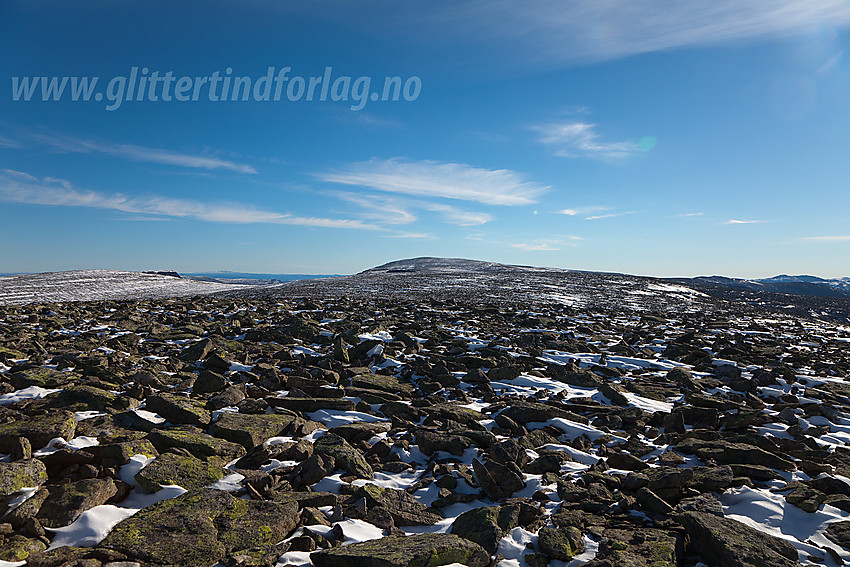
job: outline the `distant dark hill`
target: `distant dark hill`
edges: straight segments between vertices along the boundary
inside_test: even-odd
[[[711,277],[677,278],[673,280],[683,284],[696,284],[711,287],[726,288],[732,290],[744,290],[818,297],[841,298],[850,299],[850,282],[847,278],[830,280],[809,276],[778,276],[771,278],[753,280],[732,278],[721,276],[709,276]]]
[[[500,273],[519,271],[543,272],[548,271],[568,271],[559,269],[505,264],[476,260],[457,258],[420,257],[390,262],[364,271],[360,274],[390,273],[437,272]]]

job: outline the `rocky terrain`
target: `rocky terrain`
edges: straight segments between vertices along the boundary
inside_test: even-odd
[[[45,300],[0,307],[0,566],[277,566],[294,565],[377,567],[458,565],[511,567],[742,566],[842,565],[850,559],[850,333],[841,304],[753,293],[746,302],[693,286],[646,278],[417,258],[351,276],[193,297],[55,303]]]

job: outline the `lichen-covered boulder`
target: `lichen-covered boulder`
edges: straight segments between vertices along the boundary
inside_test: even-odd
[[[371,478],[373,472],[372,467],[368,464],[363,455],[359,450],[349,444],[344,438],[332,433],[326,433],[314,443],[314,452],[319,455],[332,457],[338,467],[360,478]]]
[[[556,528],[544,527],[538,533],[538,541],[541,552],[545,554],[552,559],[567,561],[584,550],[584,544],[581,532],[576,527],[568,526],[569,527]]]
[[[199,429],[189,426],[182,427],[165,430],[157,429],[148,434],[147,439],[160,451],[165,451],[171,448],[181,448],[187,450],[199,458],[219,457],[228,462],[246,454],[246,450],[242,445],[209,435]]]
[[[358,488],[349,498],[346,503],[353,504],[363,499],[365,500],[368,521],[368,512],[375,508],[383,508],[392,518],[395,526],[432,525],[443,518],[430,510],[405,491],[381,487],[371,484],[367,484]]]
[[[451,533],[455,534],[480,545],[491,554],[495,553],[499,543],[506,530],[515,526],[509,525],[500,526],[500,506],[491,506],[468,510],[456,518],[451,527]]]
[[[692,546],[702,556],[724,567],[789,567],[798,565],[798,552],[790,542],[756,530],[732,519],[720,517],[710,513],[694,512],[685,512],[678,517],[690,538]]]
[[[160,415],[173,424],[186,424],[204,427],[210,423],[211,419],[211,414],[199,404],[188,398],[169,394],[157,394],[146,397],[146,409]]]
[[[37,516],[43,526],[53,528],[69,525],[87,510],[103,504],[117,492],[117,487],[111,478],[100,479],[96,478],[81,480],[77,482],[49,486],[49,495],[43,503]]]
[[[46,549],[46,545],[41,540],[27,537],[17,534],[15,534],[2,540],[2,545],[0,545],[0,561],[16,562],[25,560],[31,555],[42,551]]]
[[[76,424],[73,412],[62,410],[53,410],[35,417],[28,417],[24,419],[19,419],[8,423],[0,424],[0,453],[11,453],[19,437],[23,437],[29,440],[33,449],[39,449],[45,446],[54,438],[63,438],[70,441],[74,436]]]
[[[134,455],[140,454],[149,457],[156,457],[159,453],[149,440],[145,439],[134,439],[134,440],[111,443],[85,448],[99,461],[108,460],[113,462],[118,465],[122,465],[127,464]]]
[[[274,502],[237,499],[226,492],[209,489],[192,490],[176,498],[162,501],[117,524],[99,547],[119,551],[136,560],[156,565],[167,565],[177,567],[195,567],[214,563],[233,551],[275,544],[285,538],[296,526],[299,508],[295,502],[283,504]]]
[[[8,463],[0,462],[0,496],[8,496],[23,488],[39,486],[48,479],[46,467],[40,460],[34,459],[25,460]]]
[[[17,389],[21,389],[34,386],[50,389],[61,388],[68,384],[81,380],[81,376],[77,373],[60,371],[50,368],[38,367],[25,370],[13,372],[9,373],[9,379],[13,387]]]
[[[223,413],[210,429],[212,434],[216,437],[224,439],[241,445],[248,450],[270,438],[283,434],[296,418],[288,415],[267,414],[259,415],[236,413]]]
[[[202,488],[215,482],[224,476],[224,469],[216,462],[207,462],[188,455],[184,455],[168,452],[162,454],[136,474],[135,479],[140,487],[151,493],[159,491],[163,486],[172,485],[178,485],[187,489]]]
[[[309,556],[316,567],[429,567],[457,563],[470,567],[487,567],[490,563],[490,554],[477,544],[453,534],[436,533],[407,536],[393,536],[315,552]]]

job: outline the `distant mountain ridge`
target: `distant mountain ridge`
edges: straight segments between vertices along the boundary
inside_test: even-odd
[[[850,298],[850,278],[842,278],[828,279],[804,275],[799,276],[780,275],[769,278],[759,279],[743,279],[720,276],[704,276],[693,278],[675,278],[674,281],[681,283],[695,283],[710,286],[734,289],[810,296],[844,298]]]
[[[850,298],[850,277],[830,279],[807,275],[799,275],[795,276],[782,274],[770,278],[754,279],[731,278],[724,276],[703,276],[692,278],[653,278],[681,284],[778,293],[823,297]],[[493,262],[460,258],[418,257],[390,262],[359,272],[363,275],[385,273],[450,273],[454,272],[479,273],[490,273],[531,272],[535,273],[584,272],[579,270],[504,264]]]
[[[539,267],[524,265],[514,265],[478,260],[459,258],[427,257],[412,258],[394,261],[362,271],[360,274],[420,272],[437,272],[441,273],[454,272],[488,273],[499,272],[513,272],[517,271],[530,272],[570,272],[574,270],[555,268]]]

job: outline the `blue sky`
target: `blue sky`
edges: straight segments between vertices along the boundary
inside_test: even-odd
[[[412,2],[92,2],[81,4],[12,1],[0,6],[0,240],[0,272],[33,272],[83,268],[253,271],[267,273],[351,273],[392,260],[416,256],[454,256],[515,263],[665,276],[724,275],[755,278],[785,273],[850,277],[850,3],[846,0],[723,0],[703,1],[631,0]],[[134,67],[139,75],[186,77],[248,77],[253,85],[269,71],[289,67],[279,100],[211,100],[205,83],[197,100],[162,100],[163,83],[142,101],[119,96]],[[38,83],[29,101],[22,100],[21,81],[53,77],[100,77],[90,100],[44,100]],[[327,67],[345,100],[289,100],[288,90],[299,78],[322,77]],[[377,94],[388,76],[409,84],[408,100],[361,100],[353,84],[364,76]]]

